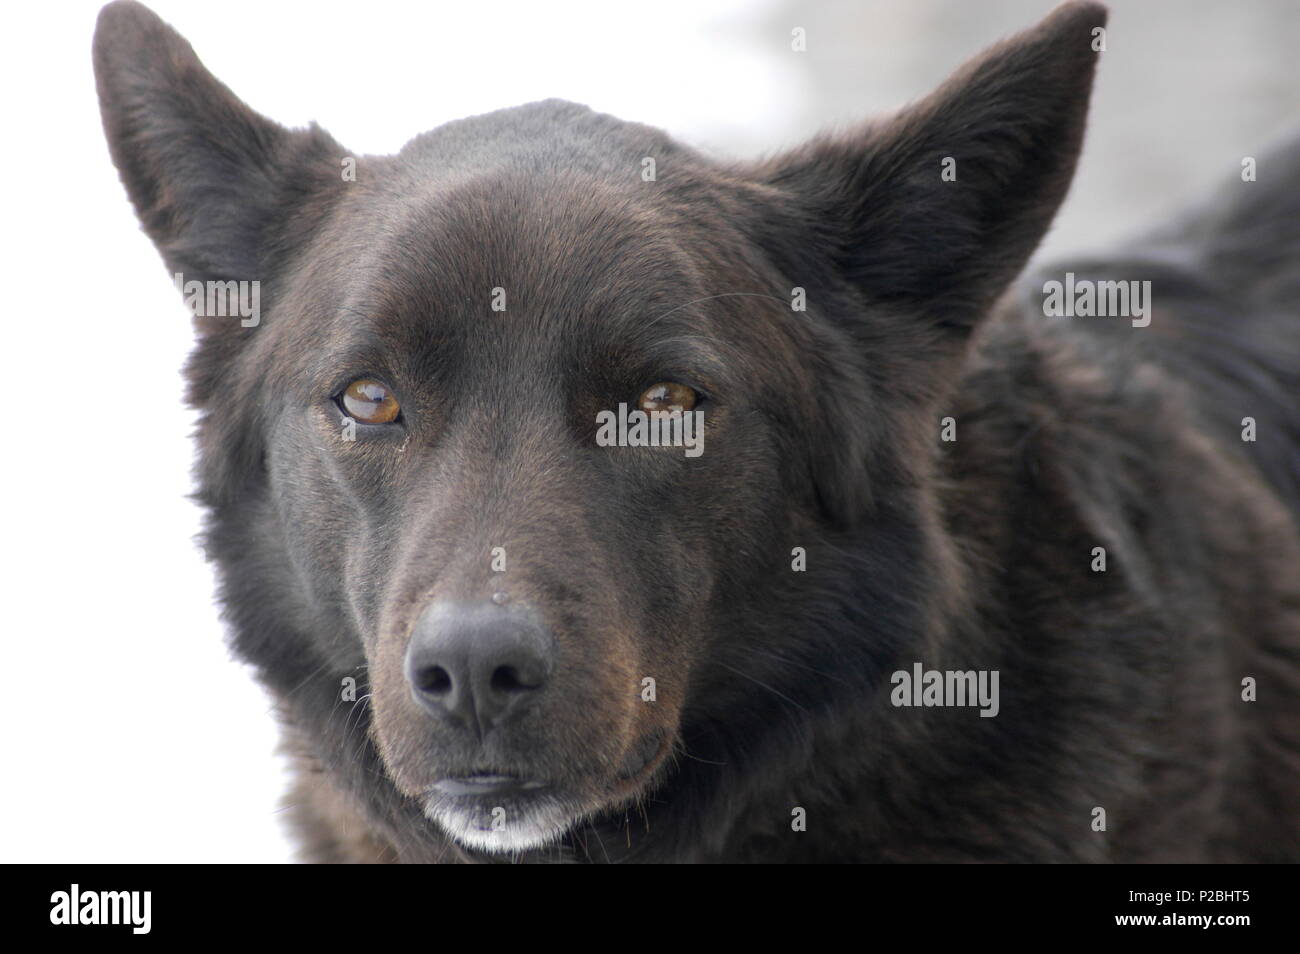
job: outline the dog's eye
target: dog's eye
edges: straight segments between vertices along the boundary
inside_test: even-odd
[[[386,424],[394,422],[400,413],[400,405],[388,387],[378,380],[363,377],[351,383],[340,396],[340,404],[345,413],[362,423],[371,424]]]
[[[660,382],[645,390],[638,399],[638,408],[647,414],[660,413],[682,413],[692,410],[699,399],[697,392],[688,386],[674,382]]]

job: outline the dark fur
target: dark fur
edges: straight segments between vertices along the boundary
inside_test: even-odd
[[[388,157],[361,157],[357,183],[341,181],[343,148],[318,128],[291,132],[252,112],[204,70],[187,43],[142,6],[120,1],[103,9],[93,51],[106,133],[132,202],[170,269],[197,279],[260,279],[263,324],[199,318],[200,343],[189,368],[192,401],[203,410],[199,483],[235,646],[277,697],[300,773],[291,802],[306,858],[323,861],[491,859],[452,843],[423,815],[417,796],[433,779],[481,760],[564,786],[583,817],[559,843],[525,854],[527,860],[874,860],[1157,861],[1300,860],[1300,547],[1298,543],[1300,146],[1283,147],[1262,178],[1177,229],[1076,273],[1154,280],[1155,318],[1146,330],[1113,320],[1043,318],[1036,283],[1003,298],[1065,196],[1082,138],[1094,65],[1089,31],[1106,17],[1100,5],[1074,2],[970,64],[930,97],[891,118],[758,164],[717,165],[651,129],[552,100],[447,124]],[[485,599],[501,584],[488,569],[492,546],[511,554],[505,587],[542,613],[560,645],[557,682],[528,721],[476,748],[412,704],[399,665],[414,618],[431,598]],[[711,397],[704,456],[593,446],[594,414],[662,378],[699,381]],[[999,669],[1002,713],[891,707],[889,674],[918,660],[933,669]],[[400,391],[407,423],[340,442],[329,393],[358,373],[381,373]],[[612,769],[643,736],[671,732],[674,752],[629,786]],[[339,703],[345,676],[358,677],[369,704]],[[939,418],[957,419],[958,442],[939,442]],[[1259,702],[1240,701],[1242,677],[1259,679]],[[1258,418],[1259,442],[1240,441],[1243,416]],[[658,679],[658,702],[639,700],[641,677]],[[957,158],[958,182],[940,181],[941,157]],[[790,311],[794,285],[808,289],[808,313]],[[509,291],[505,315],[488,310],[496,285]],[[656,157],[658,182],[640,180],[641,157]],[[1089,569],[1096,545],[1110,553],[1108,573]],[[807,572],[791,571],[791,548],[807,548]],[[1091,831],[1093,807],[1107,809],[1108,831]],[[790,830],[794,807],[807,809],[808,831]]]

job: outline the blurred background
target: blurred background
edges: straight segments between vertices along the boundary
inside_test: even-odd
[[[278,821],[284,785],[269,702],[224,647],[210,572],[193,542],[201,516],[188,500],[193,414],[182,407],[181,365],[191,343],[187,314],[127,203],[102,138],[90,64],[90,40],[99,3],[73,1],[8,9],[0,53],[5,169],[0,262],[8,307],[3,337],[7,376],[0,486],[4,533],[0,627],[9,683],[0,731],[6,771],[0,789],[0,862],[286,861],[293,855]],[[185,35],[211,70],[256,109],[291,126],[317,120],[356,153],[396,151],[409,137],[450,119],[555,95],[659,127],[719,157],[752,156],[796,144],[819,129],[847,125],[925,94],[965,59],[1004,35],[1030,25],[1055,5],[1049,0],[659,0],[652,4],[601,2],[322,2],[157,0],[149,5]],[[1042,254],[1050,256],[1101,246],[1160,222],[1238,170],[1277,134],[1300,125],[1300,0],[1110,0],[1112,15],[1079,176]],[[791,50],[796,28],[804,30],[806,50]]]

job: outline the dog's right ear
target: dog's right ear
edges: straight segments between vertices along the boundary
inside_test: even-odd
[[[793,285],[810,284],[827,299],[841,297],[826,317],[844,332],[844,351],[884,399],[875,408],[852,405],[844,388],[822,387],[814,425],[835,428],[816,442],[823,455],[811,462],[819,500],[830,517],[848,526],[866,514],[872,477],[866,464],[879,456],[872,446],[887,438],[882,415],[907,411],[929,425],[936,417],[934,404],[957,377],[953,367],[974,328],[1017,274],[1044,235],[1069,186],[1081,145],[1107,9],[1091,0],[1071,0],[1030,29],[1001,42],[967,64],[935,92],[893,116],[838,135],[823,136],[788,153],[747,167],[766,190],[751,204],[759,221],[752,232]],[[899,456],[900,460],[924,460],[933,442],[926,431],[926,445]],[[893,478],[903,487],[916,478],[905,472]]]
[[[781,196],[778,253],[787,259],[812,253],[829,262],[873,304],[919,316],[911,332],[933,351],[951,353],[1014,278],[1046,232],[1068,189],[1080,151],[1107,8],[1090,0],[1070,0],[1032,28],[999,43],[962,67],[938,90],[894,116],[840,135],[825,136],[756,167],[758,178]],[[806,264],[792,270],[798,275],[810,274]]]
[[[305,217],[319,216],[329,204],[327,192],[337,192],[343,149],[319,127],[290,131],[253,111],[205,69],[188,42],[147,8],[130,0],[117,0],[100,11],[93,46],[93,60],[104,127],[113,160],[141,221],[171,271],[183,273],[185,280],[257,280],[276,246],[293,244],[289,229],[303,229]]]

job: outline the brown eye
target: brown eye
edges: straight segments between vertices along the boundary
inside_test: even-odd
[[[400,405],[386,385],[376,379],[365,378],[352,382],[339,397],[344,412],[359,422],[370,424],[388,424],[396,420],[400,411]]]
[[[648,414],[659,413],[682,413],[692,410],[699,399],[697,392],[688,386],[673,382],[661,382],[645,390],[638,399],[638,409]]]

